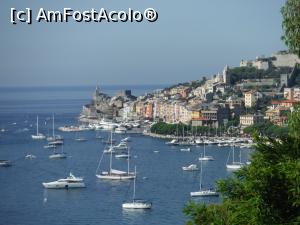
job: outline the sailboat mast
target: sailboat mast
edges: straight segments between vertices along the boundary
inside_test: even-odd
[[[202,161],[201,159],[200,166],[200,184],[199,182],[200,188],[200,192],[202,188]]]
[[[136,175],[134,178],[134,183],[133,196],[133,202],[135,199],[135,195],[136,189],[135,191],[136,181]],[[135,167],[135,175],[136,173],[136,165]]]
[[[204,158],[206,154],[205,151],[205,142],[203,142],[204,152],[204,156],[203,156]]]
[[[235,161],[234,157],[235,153],[234,155],[235,152],[234,143],[232,147],[233,151],[233,164]]]
[[[53,113],[52,120],[52,129],[53,129],[52,133],[53,137],[55,136],[54,125],[54,115]]]
[[[37,118],[37,136],[39,132],[38,127],[38,115]]]
[[[110,143],[111,141],[110,146],[110,169],[109,173],[111,174],[112,166],[112,150],[113,152],[112,143],[112,131],[111,129]]]
[[[127,145],[127,152],[128,156],[127,161],[127,166],[128,168],[127,167],[128,174],[129,176],[130,162],[130,157],[129,152],[129,148]]]

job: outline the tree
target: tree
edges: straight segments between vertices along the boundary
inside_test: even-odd
[[[282,25],[284,33],[283,37],[282,38],[288,47],[290,51],[296,54],[300,57],[300,5],[300,1],[298,0],[287,0],[286,5],[282,8],[281,12],[283,17],[283,21]]]
[[[300,224],[300,107],[296,107],[295,111],[289,115],[289,132],[288,136],[279,138],[261,137],[254,134],[255,146],[255,152],[252,156],[250,165],[234,173],[233,177],[228,178],[217,182],[217,187],[223,198],[223,202],[219,204],[214,204],[206,205],[202,204],[190,203],[185,207],[184,212],[190,219],[187,224],[207,225],[216,224],[245,225],[294,224]]]

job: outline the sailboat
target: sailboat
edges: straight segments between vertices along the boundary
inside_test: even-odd
[[[96,174],[96,177],[100,178],[98,179],[115,180],[126,180],[133,179],[136,177],[136,173],[130,172],[129,169],[129,157],[128,160],[127,167],[127,171],[128,172],[114,169],[112,169],[112,157],[113,151],[111,151],[110,154],[110,164],[109,171],[103,171],[99,174]],[[111,149],[113,149],[112,142],[112,130],[111,132],[111,136],[110,141],[111,139],[110,148]],[[104,151],[103,154],[105,153]]]
[[[200,185],[199,191],[191,192],[190,193],[191,196],[193,197],[202,196],[200,197],[213,196],[217,196],[220,194],[214,190],[210,189],[202,189],[202,175],[203,171],[202,166],[202,162],[201,160],[200,167],[200,182],[199,187]]]
[[[48,159],[63,159],[67,158],[67,154],[63,151],[63,147],[62,148],[61,147],[62,151],[59,153],[54,150],[54,153],[48,157],[50,158]]]
[[[38,129],[39,123],[39,119],[37,115],[37,131],[36,135],[31,135],[32,139],[39,140],[45,139],[46,137],[44,134],[40,133],[39,132],[39,127]]]
[[[204,153],[206,153],[205,142],[203,142],[203,157],[201,153],[201,156],[199,157],[199,161],[212,161],[215,159],[211,156],[208,156]]]
[[[232,145],[232,149],[229,153],[228,159],[227,160],[226,167],[227,169],[236,170],[242,168],[244,165],[245,167],[245,164],[241,162],[241,150],[239,153],[239,162],[235,162],[235,150],[234,145]],[[230,156],[230,152],[232,152],[232,156],[233,160],[231,164],[229,163],[228,163]]]
[[[47,144],[52,145],[62,145],[63,143],[63,137],[59,135],[55,135],[55,129],[54,122],[55,124],[54,119],[54,113],[52,116],[52,137],[48,137],[47,140],[49,143]]]
[[[122,208],[125,209],[151,209],[152,205],[152,203],[145,200],[140,199],[136,199],[135,197],[136,187],[136,176],[134,179],[133,197],[133,198],[132,202],[126,202],[122,204]],[[136,166],[135,168],[135,175],[136,173]]]

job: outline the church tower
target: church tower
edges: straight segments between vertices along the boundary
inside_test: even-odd
[[[224,84],[228,84],[229,86],[230,82],[230,76],[229,69],[228,65],[226,65],[223,70],[223,80]]]

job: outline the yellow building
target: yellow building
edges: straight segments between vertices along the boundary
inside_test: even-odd
[[[255,91],[251,90],[251,91],[245,93],[244,95],[245,107],[250,108],[254,107],[256,103],[256,100]]]

